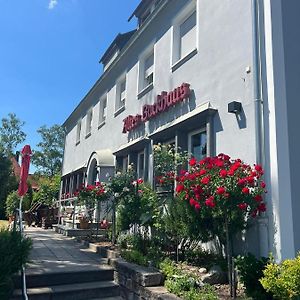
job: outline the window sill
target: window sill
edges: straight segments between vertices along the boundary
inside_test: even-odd
[[[87,135],[86,133],[85,139],[89,138],[91,136],[91,132],[90,131]]]
[[[198,51],[196,48],[193,50],[185,56],[184,57],[180,59],[175,63],[171,66],[171,71],[173,72],[175,71],[180,67],[186,62],[189,60],[198,53]]]
[[[75,145],[76,146],[80,144],[80,140],[76,142]]]
[[[115,117],[122,113],[125,109],[125,105],[121,107],[116,111],[115,110],[114,117]]]
[[[99,129],[105,125],[105,120],[103,121],[100,123],[99,122],[98,129]]]
[[[145,95],[151,90],[152,90],[154,86],[152,82],[151,84],[150,84],[143,89],[138,93],[137,98],[139,99],[143,97]]]

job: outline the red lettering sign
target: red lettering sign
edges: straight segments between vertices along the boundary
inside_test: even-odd
[[[190,94],[190,88],[188,83],[183,83],[181,86],[176,88],[168,93],[164,91],[159,95],[158,94],[154,104],[150,105],[147,104],[143,106],[142,111],[142,115],[138,114],[135,116],[130,115],[126,117],[123,121],[123,133],[129,132],[139,126],[143,122],[145,122],[152,118],[156,117],[160,113],[166,111],[169,107],[173,106],[182,101],[188,98]]]

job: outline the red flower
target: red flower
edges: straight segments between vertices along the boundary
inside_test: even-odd
[[[189,164],[191,166],[195,166],[197,162],[195,158],[194,157],[190,159]]]
[[[247,178],[247,182],[251,185],[255,184],[254,183],[254,177],[250,176],[248,177]]]
[[[234,176],[234,170],[232,169],[230,169],[227,174],[229,175],[227,176]]]
[[[207,184],[209,183],[210,179],[210,177],[205,177],[201,179],[201,183],[206,185]]]
[[[199,172],[200,177],[201,176],[206,174],[208,172],[204,169],[201,169]]]
[[[139,184],[141,184],[145,181],[141,178],[137,180],[138,185]]]
[[[241,186],[245,185],[246,181],[246,179],[244,178],[242,178],[238,180],[237,184],[240,186]]]
[[[226,191],[224,187],[218,187],[216,191],[217,194],[220,195],[224,194]]]
[[[242,189],[242,193],[245,194],[249,194],[250,191],[249,188],[245,187]]]
[[[264,183],[262,180],[261,185],[261,187],[264,188],[266,187],[265,181]]]
[[[260,203],[257,209],[258,209],[259,212],[265,212],[266,211],[266,207],[265,203]]]
[[[263,170],[261,165],[255,165],[255,169],[256,171],[261,173]]]
[[[205,203],[207,206],[212,207],[212,208],[216,206],[215,202],[214,201],[214,197],[212,196],[210,197],[207,199],[206,199]]]
[[[198,202],[196,201],[192,198],[190,198],[189,202],[191,206],[195,206]]]
[[[242,210],[246,210],[248,206],[246,203],[241,203],[237,205],[239,206],[238,207]]]
[[[180,184],[179,183],[176,187],[176,192],[179,193],[183,191],[184,189],[184,185]]]
[[[196,204],[195,205],[195,210],[198,211],[199,211],[201,207],[199,203],[198,203]]]
[[[255,201],[260,202],[263,200],[261,195],[256,195],[254,198]]]
[[[224,162],[221,160],[217,159],[215,162],[215,164],[216,166],[221,168],[222,167],[224,166]]]
[[[219,174],[221,176],[219,177],[225,178],[227,175],[227,171],[225,170],[221,170]]]

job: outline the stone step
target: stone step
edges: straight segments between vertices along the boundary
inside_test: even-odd
[[[75,300],[98,299],[105,299],[109,297],[113,299],[118,299],[119,295],[120,295],[119,286],[112,281],[104,281],[100,282],[94,282],[80,283],[64,285],[58,285],[45,287],[31,288],[27,289],[27,292],[29,300]],[[20,289],[14,291],[13,298],[12,296],[11,300],[22,300],[22,293]]]
[[[116,297],[111,297],[101,298],[97,298],[87,299],[90,300],[123,300],[125,299],[120,296],[114,296]]]
[[[62,272],[49,272],[42,274],[26,274],[26,282],[27,288],[45,287],[46,286],[63,285],[88,282],[103,281],[110,281],[114,279],[114,272],[112,268],[106,267],[96,269],[84,270],[70,270]],[[21,288],[21,276],[16,276],[14,280],[15,288]]]

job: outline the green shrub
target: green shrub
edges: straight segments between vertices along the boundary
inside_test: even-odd
[[[182,274],[184,275],[173,275],[173,277],[169,277],[165,282],[165,286],[169,292],[173,293],[178,296],[183,296],[184,292],[188,292],[196,288],[196,280],[192,277],[186,274]]]
[[[289,259],[284,261],[279,265],[272,262],[268,263],[267,267],[263,272],[264,277],[260,281],[262,285],[265,289],[273,294],[275,299],[285,300],[286,299],[299,299],[300,293],[300,252],[295,259]]]
[[[134,250],[125,250],[121,251],[121,253],[122,258],[123,258],[128,262],[129,262],[144,266],[148,266],[148,262],[147,257],[144,256],[141,252]]]
[[[186,250],[185,255],[185,260],[190,264],[197,266],[204,267],[208,269],[209,269],[214,265],[219,265],[222,269],[223,271],[227,271],[227,263],[225,258],[221,255],[216,254],[210,251],[199,248],[195,249],[197,250]]]
[[[167,278],[169,278],[175,275],[181,275],[182,273],[182,271],[177,267],[175,263],[168,258],[167,258],[161,262],[159,266],[159,267],[162,272],[166,277]]]
[[[241,281],[244,285],[246,289],[246,294],[254,299],[261,300],[268,299],[272,299],[272,296],[268,293],[266,291],[260,283],[259,279],[263,277],[263,271],[270,259],[262,257],[258,259],[253,255],[249,253],[248,255],[244,256],[238,256],[236,259],[236,265],[239,271],[240,275]]]
[[[211,285],[207,284],[206,284],[200,289],[191,289],[190,291],[183,293],[183,299],[188,300],[218,300],[219,298],[215,290]]]
[[[27,261],[31,247],[31,240],[28,238],[22,238],[19,232],[12,232],[5,230],[1,230],[0,233],[0,299],[8,299],[13,287],[12,280],[12,275],[18,272]]]

